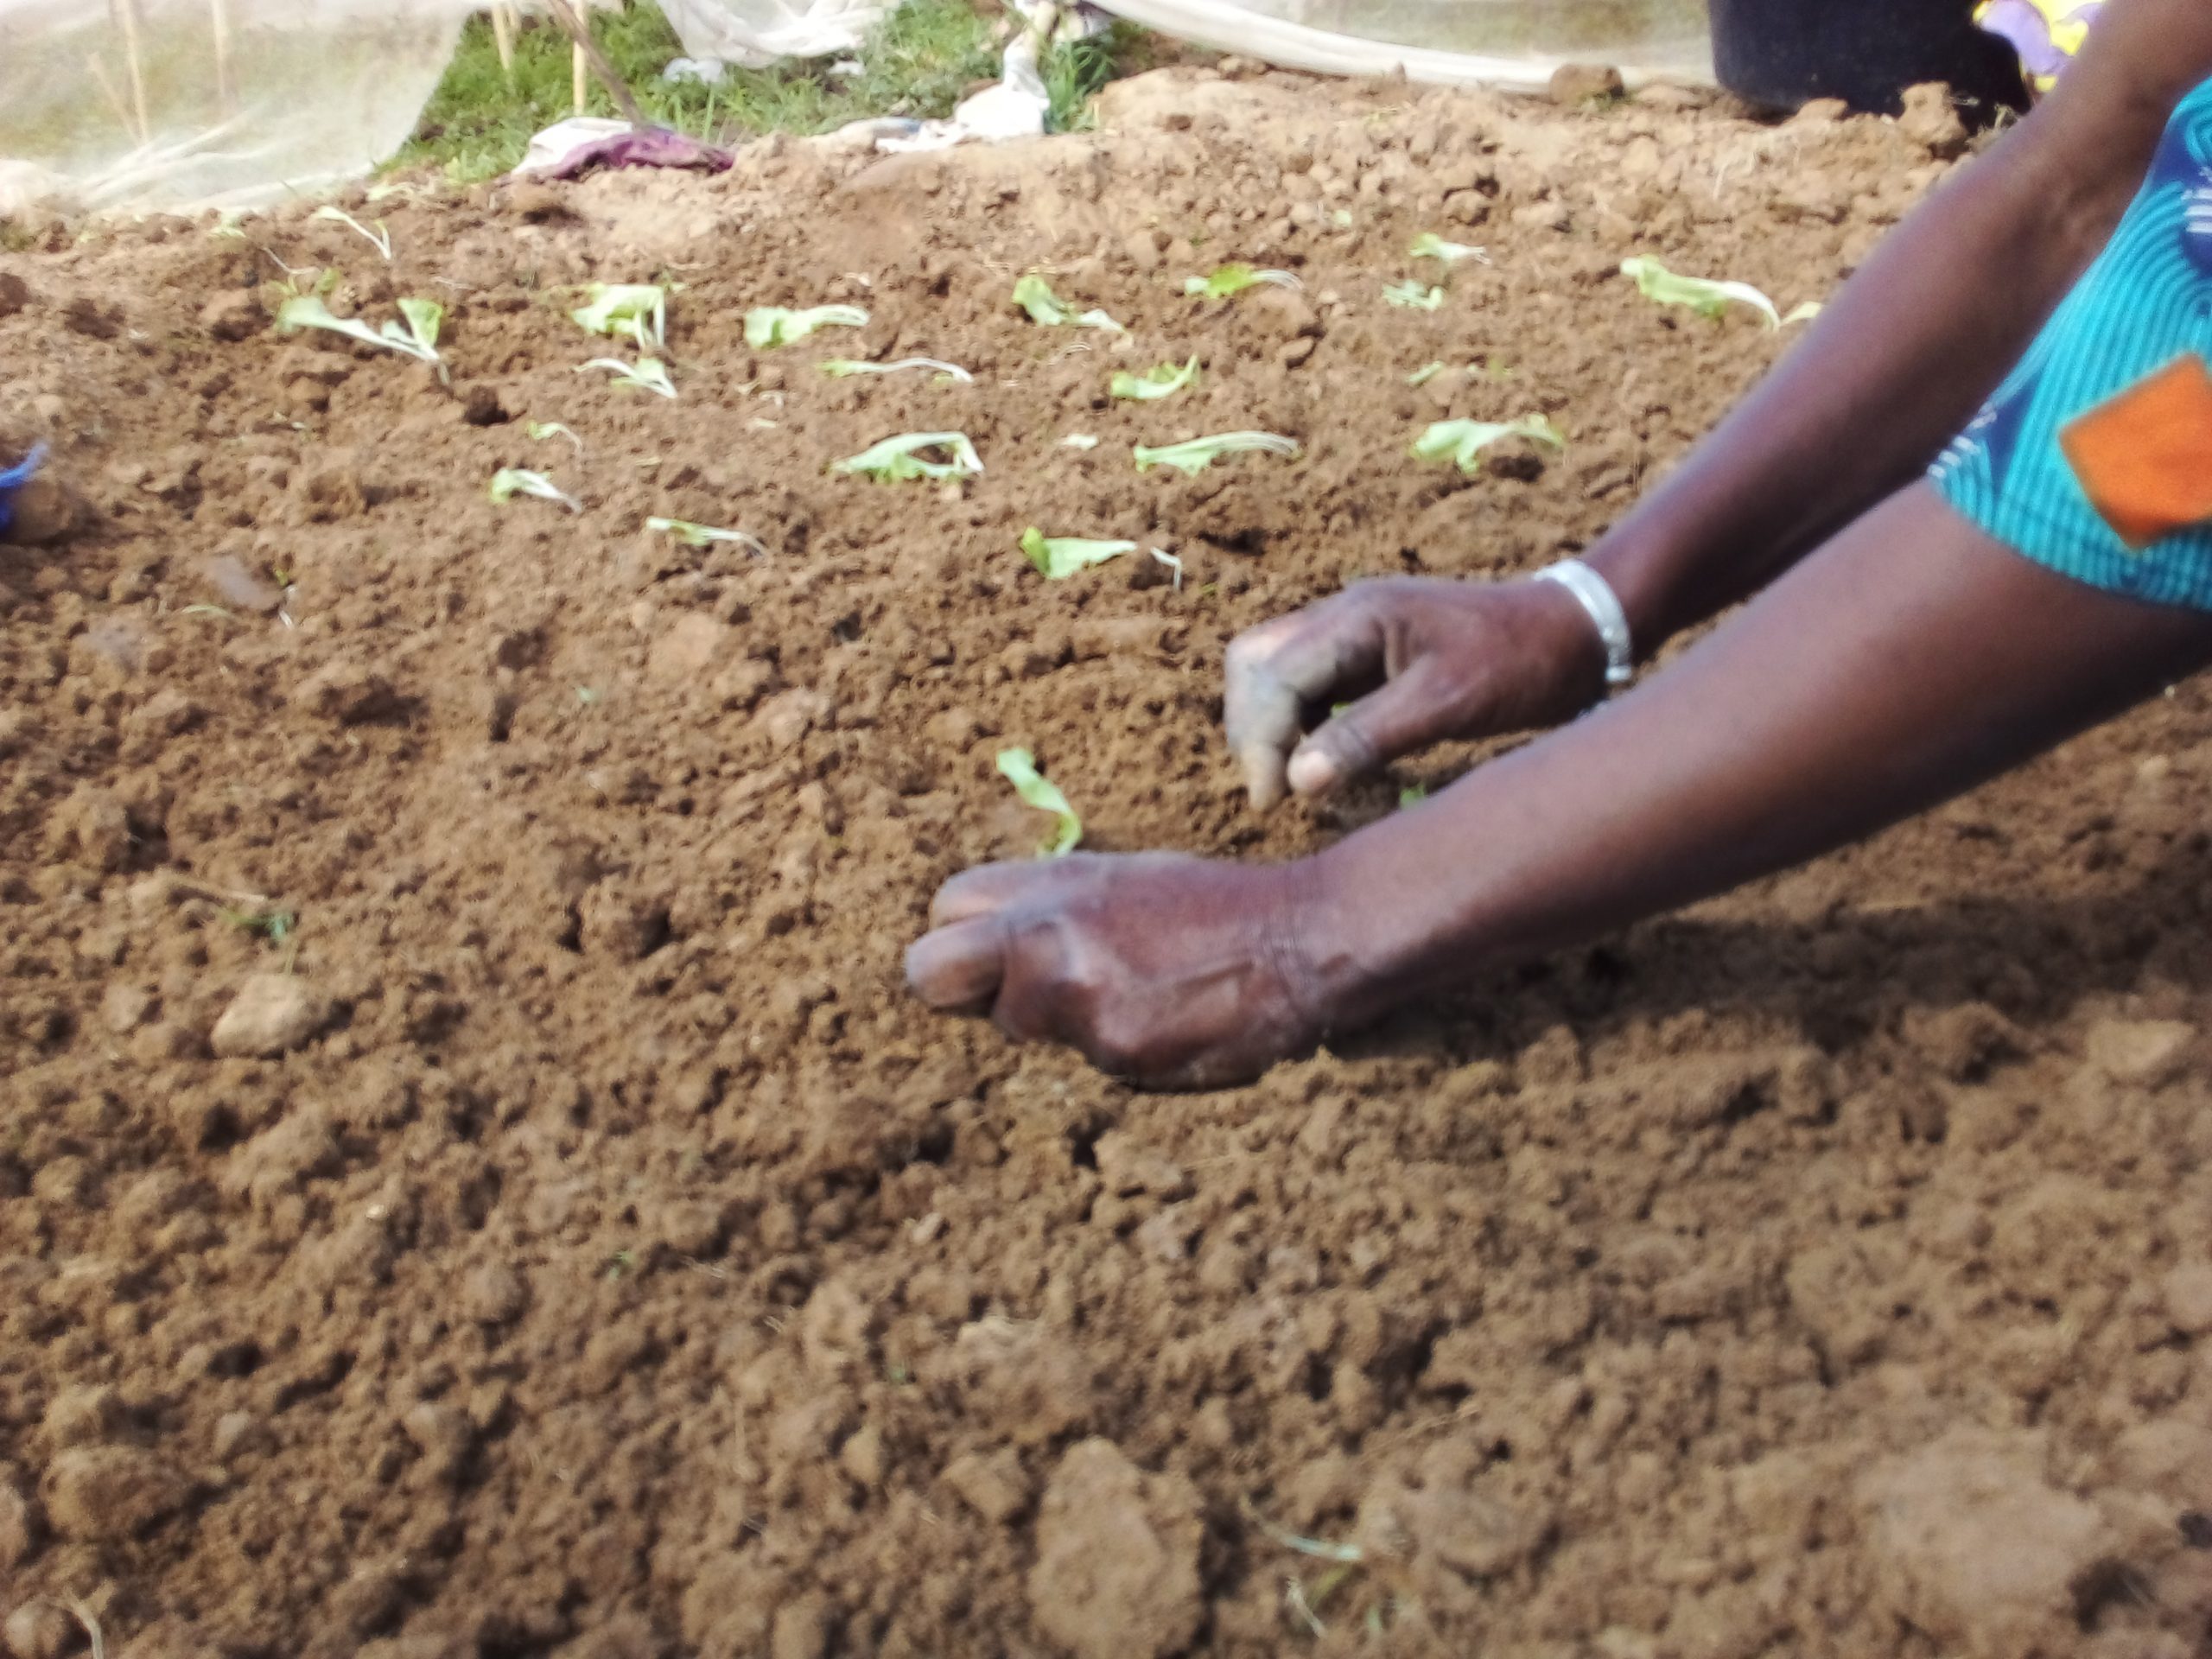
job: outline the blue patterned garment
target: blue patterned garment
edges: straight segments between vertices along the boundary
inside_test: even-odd
[[[35,447],[22,461],[12,468],[0,469],[0,535],[4,535],[12,526],[14,516],[14,498],[22,486],[35,475],[43,461],[45,454],[44,445]]]
[[[2184,96],[2170,120],[2145,182],[2108,243],[2001,386],[1929,471],[1944,499],[1977,526],[2035,562],[2088,585],[2150,601],[2212,610],[2212,525],[2198,524],[2132,550],[2092,504],[2059,444],[2060,433],[2076,418],[2190,354],[2212,361],[2212,79]]]

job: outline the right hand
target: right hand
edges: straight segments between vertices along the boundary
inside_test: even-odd
[[[1596,701],[1604,690],[1604,649],[1588,617],[1571,594],[1554,583],[1523,579],[1497,582],[1396,576],[1359,582],[1313,606],[1250,629],[1232,641],[1226,655],[1225,729],[1255,809],[1272,807],[1287,787],[1301,795],[1319,795],[1402,754],[1440,741],[1497,735],[1561,722]],[[1380,679],[1381,686],[1304,735],[1305,712],[1354,694]]]

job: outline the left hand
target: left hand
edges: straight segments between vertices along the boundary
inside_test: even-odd
[[[1077,855],[1046,861],[983,866],[955,877],[940,890],[931,910],[931,931],[908,949],[906,970],[912,990],[938,1010],[988,1014],[1011,1038],[1067,1042],[1109,1075],[1154,1087],[1211,1088],[1252,1079],[1275,1060],[1310,1050],[1323,1036],[1328,1014],[1317,967],[1315,883],[1311,862],[1253,867],[1170,854]]]

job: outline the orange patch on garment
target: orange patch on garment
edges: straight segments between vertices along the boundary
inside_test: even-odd
[[[2069,423],[2059,434],[2060,446],[2093,506],[2130,549],[2142,550],[2171,533],[2212,520],[2212,376],[2202,358],[2191,353],[2183,356]]]

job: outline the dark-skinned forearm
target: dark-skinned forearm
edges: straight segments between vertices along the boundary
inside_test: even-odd
[[[1580,941],[1815,855],[1943,799],[2132,702],[2201,663],[2212,639],[2212,614],[2124,601],[2055,575],[1984,537],[1921,486],[1866,516],[1643,688],[1474,772],[1429,802],[1366,828],[1311,861],[1322,923],[1302,931],[1332,953],[1320,974],[1327,1001],[1355,1017],[1477,969]]]
[[[1699,448],[1586,556],[1619,592],[1642,653],[1749,594],[1923,470],[1990,394],[2110,234],[2148,160],[2157,131],[2150,118],[2095,120],[2103,139],[2094,156],[2078,155],[2065,126],[2038,127],[2042,112],[1943,184],[1845,285],[1807,335]]]

